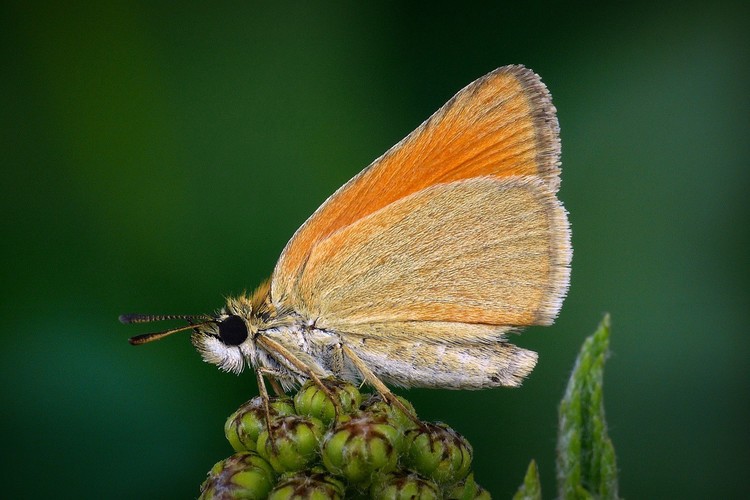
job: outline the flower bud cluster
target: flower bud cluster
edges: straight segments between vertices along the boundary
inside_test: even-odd
[[[325,379],[325,391],[310,381],[291,398],[271,398],[267,410],[260,396],[248,401],[229,417],[225,425],[225,434],[236,453],[213,466],[201,488],[201,499],[312,499],[349,498],[490,499],[489,493],[476,483],[471,472],[472,449],[468,441],[445,424],[422,422],[418,424],[394,405],[387,403],[378,395],[363,396],[353,384],[339,380]],[[405,408],[415,415],[412,405],[407,400],[398,397]]]

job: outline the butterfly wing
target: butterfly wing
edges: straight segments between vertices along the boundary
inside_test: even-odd
[[[507,66],[498,69],[468,85],[419,127],[332,195],[299,229],[284,249],[273,274],[270,293],[275,303],[292,306],[300,300],[298,291],[304,270],[314,249],[338,231],[406,197],[435,185],[479,177],[535,176],[548,193],[556,192],[559,185],[559,151],[558,124],[548,91],[537,75],[522,66]]]
[[[482,177],[435,185],[396,201],[336,232],[315,246],[292,294],[292,307],[320,328],[349,333],[374,332],[378,325],[386,325],[389,334],[399,335],[396,325],[412,322],[438,322],[510,327],[553,323],[568,287],[570,256],[569,231],[565,210],[545,183],[537,177],[505,177]],[[424,336],[445,335],[437,328],[433,334],[426,330]],[[461,331],[457,329],[452,339],[457,342]]]

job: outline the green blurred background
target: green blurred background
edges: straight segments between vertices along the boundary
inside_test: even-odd
[[[606,369],[606,407],[621,471],[621,493],[628,498],[736,498],[748,496],[749,434],[748,244],[750,19],[743,3],[632,2],[598,7],[562,3],[453,6],[335,3],[238,6],[176,3],[52,4],[2,3],[0,104],[3,132],[2,346],[1,350],[3,494],[9,497],[193,498],[211,465],[231,453],[222,431],[224,418],[257,391],[253,375],[231,376],[203,363],[184,335],[135,349],[125,339],[149,329],[118,324],[120,312],[209,312],[222,305],[224,295],[252,288],[268,275],[290,235],[331,192],[410,131],[464,85],[500,65],[523,62],[544,77],[559,111],[563,144],[562,198],[571,215],[574,249],[572,287],[557,324],[528,330],[516,343],[540,352],[540,364],[522,389],[469,392],[402,390],[424,418],[445,420],[474,443],[476,478],[498,498],[510,498],[532,457],[539,462],[547,499],[553,497],[557,405],[579,346],[607,310],[613,315],[612,355]]]

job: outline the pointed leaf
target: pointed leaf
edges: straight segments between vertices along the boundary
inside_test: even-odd
[[[617,469],[614,448],[607,432],[603,400],[603,369],[608,352],[610,328],[610,317],[606,315],[595,333],[584,342],[572,373],[563,399],[559,409],[559,422],[557,454],[558,495],[564,499],[618,499]]]

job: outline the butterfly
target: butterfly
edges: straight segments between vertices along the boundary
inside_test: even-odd
[[[120,319],[127,324],[182,318],[189,325],[133,337],[130,343],[141,344],[184,330],[193,330],[192,341],[205,360],[235,374],[253,366],[261,387],[266,376],[278,391],[288,390],[309,379],[319,381],[330,376],[373,385],[388,400],[394,399],[387,386],[471,389],[519,385],[536,365],[537,353],[510,344],[507,336],[529,325],[552,325],[568,290],[572,252],[567,212],[556,195],[560,182],[560,147],[558,122],[549,92],[537,74],[521,65],[500,67],[466,86],[422,124],[329,197],[295,233],[282,252],[270,278],[251,294],[231,297],[217,313],[206,315],[123,315]]]

